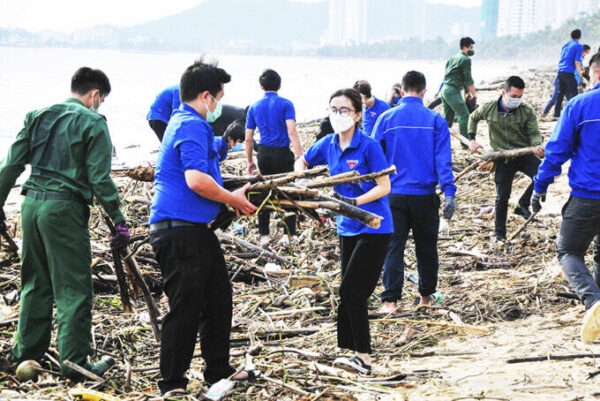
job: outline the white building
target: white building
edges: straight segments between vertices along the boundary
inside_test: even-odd
[[[329,0],[329,24],[328,29],[322,41],[324,45],[347,45],[367,42],[367,0]]]
[[[497,36],[518,35],[522,35],[543,30],[548,27],[552,29],[558,28],[570,18],[575,18],[598,11],[600,7],[600,0],[499,0]]]

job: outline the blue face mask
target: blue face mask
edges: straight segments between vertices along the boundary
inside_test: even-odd
[[[235,152],[236,151],[240,151],[244,150],[244,144],[242,143],[237,143],[235,146],[231,147],[231,151]]]
[[[207,122],[212,123],[216,121],[221,115],[222,111],[222,105],[220,101],[218,101],[211,95],[212,99],[217,103],[216,107],[214,111],[210,111],[210,109],[208,105],[207,106],[207,111],[206,118]]]

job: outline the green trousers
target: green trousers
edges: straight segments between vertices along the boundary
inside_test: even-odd
[[[75,200],[41,200],[26,197],[22,206],[22,233],[23,237],[21,277],[22,291],[18,327],[12,352],[14,360],[21,361],[29,359],[38,360],[48,349],[51,337],[53,304],[56,304],[57,342],[61,362],[61,372],[67,377],[78,378],[78,374],[62,365],[65,360],[84,366],[91,351],[91,314],[93,303],[90,238],[88,229],[89,209],[87,205]]]
[[[460,89],[448,85],[444,85],[441,95],[443,107],[443,112],[449,128],[452,127],[455,116],[456,116],[458,122],[460,134],[468,139],[468,130],[469,112],[461,91]]]

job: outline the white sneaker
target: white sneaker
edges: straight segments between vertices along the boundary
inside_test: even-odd
[[[262,235],[260,239],[260,247],[268,245],[270,242],[270,237],[267,235]]]
[[[288,235],[284,235],[278,242],[279,245],[287,247],[290,246],[290,240]],[[291,242],[291,244],[296,244],[298,243],[298,239],[297,236],[293,236]]]
[[[582,323],[580,334],[581,340],[585,343],[590,343],[596,340],[600,335],[600,301],[597,301],[587,310],[584,316]]]

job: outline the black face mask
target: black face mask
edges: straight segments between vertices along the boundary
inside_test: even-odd
[[[475,53],[476,52],[472,49],[468,49],[466,54],[470,57],[474,55]]]

